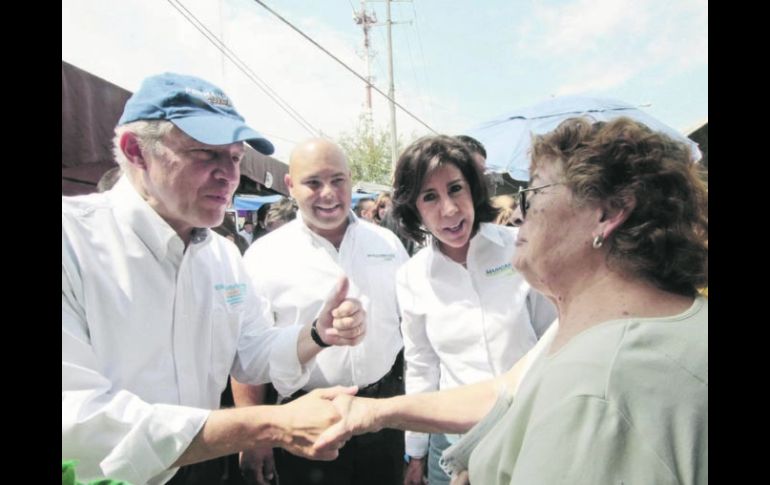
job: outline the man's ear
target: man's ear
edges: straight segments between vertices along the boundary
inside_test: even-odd
[[[147,165],[140,146],[138,137],[133,132],[126,132],[121,135],[119,145],[120,143],[120,148],[128,160],[131,165],[142,170],[147,170]]]
[[[284,182],[287,187],[290,191],[293,189],[293,182],[291,177],[288,173],[284,175]]]

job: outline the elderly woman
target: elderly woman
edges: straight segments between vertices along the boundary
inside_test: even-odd
[[[497,211],[490,203],[482,172],[467,147],[456,138],[445,136],[428,136],[417,140],[404,150],[395,168],[393,215],[401,230],[417,243],[429,243],[398,270],[396,282],[406,365],[405,386],[406,394],[448,389],[497,377],[504,373],[532,347],[556,317],[555,308],[543,295],[532,289],[521,274],[512,270],[511,261],[516,248],[516,229],[493,224]],[[426,463],[430,485],[449,484],[449,476],[438,466],[441,453],[457,439],[456,435],[412,433],[407,431],[405,449],[408,462],[404,485],[421,484]]]
[[[427,431],[463,432],[481,420],[444,458],[455,471],[467,464],[472,484],[607,484],[611,483],[690,484],[708,483],[708,303],[696,290],[708,284],[708,236],[707,193],[690,162],[687,147],[628,118],[604,123],[570,118],[552,132],[533,139],[531,187],[520,193],[521,226],[513,263],[532,285],[548,295],[558,307],[559,319],[535,348],[539,354],[527,356],[497,380],[442,392],[408,396],[380,401],[345,398],[335,402],[348,417],[320,438],[317,447],[334,446],[334,439],[344,439],[349,433],[386,427]]]

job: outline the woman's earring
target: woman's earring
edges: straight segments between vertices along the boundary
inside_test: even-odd
[[[602,234],[600,234],[596,236],[595,237],[592,244],[592,248],[596,249],[600,248],[603,244],[604,240],[604,238]]]

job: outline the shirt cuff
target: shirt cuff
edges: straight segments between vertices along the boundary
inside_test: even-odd
[[[315,357],[311,358],[304,366],[300,363],[297,353],[299,335],[304,327],[300,325],[293,325],[288,327],[281,328],[279,334],[274,341],[270,356],[270,378],[277,392],[283,396],[289,396],[306,385],[310,377],[310,370],[315,366]]]
[[[99,463],[104,476],[117,478],[133,483],[144,483],[161,474],[167,474],[170,479],[177,469],[169,469],[188,447],[205,423],[211,411],[197,408],[164,404],[152,405],[152,410],[142,417],[104,459]]]
[[[410,457],[423,458],[427,453],[429,442],[429,434],[407,431],[405,433],[405,451]]]

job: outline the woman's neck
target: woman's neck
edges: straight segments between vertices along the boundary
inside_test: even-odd
[[[467,258],[469,250],[470,240],[463,246],[458,248],[449,246],[439,241],[438,245],[438,249],[446,256],[453,261],[457,263],[465,266],[467,263]]]
[[[573,337],[585,330],[608,321],[629,318],[651,318],[675,315],[684,311],[692,305],[694,299],[662,290],[644,280],[624,276],[611,271],[606,267],[584,279],[570,291],[564,291],[554,297],[559,313],[559,330],[549,351],[553,353],[570,341]]]

